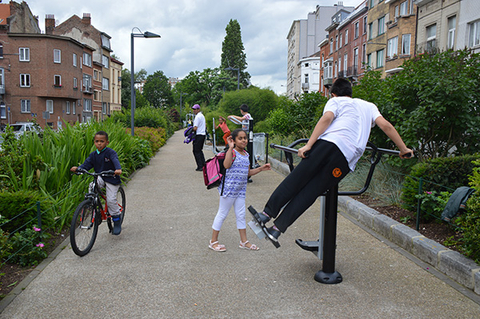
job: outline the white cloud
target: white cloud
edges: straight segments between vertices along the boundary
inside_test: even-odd
[[[286,84],[287,50],[287,34],[294,20],[306,19],[308,13],[314,11],[317,5],[334,5],[336,0],[195,0],[119,0],[115,1],[101,0],[85,0],[78,2],[60,0],[36,1],[28,3],[33,14],[39,16],[40,26],[43,31],[45,14],[53,14],[60,24],[74,14],[80,17],[85,13],[91,13],[91,22],[95,27],[111,36],[111,45],[115,55],[120,58],[126,68],[130,69],[130,35],[133,27],[139,27],[143,32],[150,31],[161,35],[160,39],[150,39],[136,38],[134,44],[135,70],[146,69],[149,75],[160,69],[168,76],[182,78],[190,72],[219,66],[222,42],[225,36],[225,28],[231,19],[236,19],[240,23],[248,66],[247,70],[252,76],[252,83],[260,87],[270,87],[279,94],[285,92],[285,88],[280,86]],[[344,5],[357,6],[362,0],[343,0]]]

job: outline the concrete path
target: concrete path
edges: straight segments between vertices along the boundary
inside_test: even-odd
[[[127,212],[121,236],[109,235],[105,223],[100,226],[98,238],[91,252],[85,257],[77,257],[69,247],[60,252],[2,312],[0,318],[264,318],[479,318],[480,306],[400,253],[347,219],[339,215],[338,228],[336,268],[343,276],[343,282],[336,285],[324,285],[313,280],[314,274],[321,269],[321,263],[313,254],[302,250],[293,242],[297,238],[312,240],[318,238],[318,203],[313,206],[280,239],[282,247],[276,250],[270,242],[256,238],[251,230],[246,229],[250,240],[262,248],[258,252],[238,249],[239,237],[232,211],[223,226],[219,239],[228,249],[224,254],[208,250],[212,222],[218,207],[218,190],[205,190],[201,172],[196,172],[191,146],[182,143],[183,137],[179,130],[151,161],[149,166],[137,172],[126,188]],[[260,209],[283,177],[272,170],[255,176],[247,188],[247,204]],[[210,150],[204,149],[207,158],[212,155]]]

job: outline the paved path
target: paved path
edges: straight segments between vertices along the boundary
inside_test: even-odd
[[[315,204],[280,238],[282,246],[279,250],[265,240],[258,240],[248,228],[249,239],[262,248],[256,252],[242,250],[238,248],[239,238],[232,212],[223,226],[220,238],[228,250],[224,253],[216,253],[207,248],[211,232],[211,225],[218,206],[218,192],[204,187],[201,173],[196,172],[190,145],[182,144],[182,132],[177,132],[151,161],[150,165],[136,173],[127,186],[127,213],[122,234],[117,237],[108,234],[106,224],[101,225],[96,243],[91,252],[83,258],[77,257],[68,246],[0,313],[1,318],[263,318],[479,318],[480,306],[384,243],[340,215],[338,222],[336,269],[343,275],[343,283],[335,285],[322,285],[313,280],[314,273],[321,269],[321,265],[314,255],[298,248],[294,242],[295,238],[318,239],[318,218],[319,204]],[[283,177],[274,171],[268,171],[254,177],[247,191],[247,204],[261,209],[270,194]],[[204,149],[207,158],[212,155],[210,150]]]

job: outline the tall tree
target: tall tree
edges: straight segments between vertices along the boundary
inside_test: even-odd
[[[222,44],[221,65],[221,69],[232,68],[239,69],[240,77],[240,83],[244,89],[250,84],[250,74],[246,70],[247,66],[245,49],[242,41],[240,23],[236,20],[230,20],[226,28],[226,35]],[[233,78],[237,79],[237,70],[224,71]]]
[[[122,77],[121,86],[122,91],[121,92],[121,103],[124,108],[130,108],[131,96],[131,87],[130,89],[131,84],[130,80],[131,74],[130,70],[126,69],[122,69],[121,76]],[[145,80],[147,75],[147,71],[144,69],[142,69],[134,74],[134,81],[135,83],[144,81]]]
[[[148,75],[143,89],[143,94],[145,98],[149,101],[150,105],[157,108],[164,107],[168,107],[173,105],[173,96],[170,85],[167,78],[162,71],[157,71],[152,75]]]

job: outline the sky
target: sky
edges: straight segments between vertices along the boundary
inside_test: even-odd
[[[124,68],[131,69],[130,44],[130,35],[135,27],[143,32],[148,31],[159,34],[162,38],[134,38],[134,71],[145,69],[149,75],[161,69],[167,77],[177,77],[181,79],[193,71],[218,67],[221,61],[222,43],[226,34],[224,30],[231,19],[235,19],[239,22],[248,65],[246,70],[250,73],[252,84],[261,88],[270,88],[278,94],[286,93],[287,65],[287,35],[294,20],[306,19],[309,12],[314,12],[317,5],[330,6],[340,2],[336,0],[147,0],[84,0],[80,1],[50,0],[26,0],[33,14],[39,17],[40,28],[45,32],[45,14],[53,14],[58,25],[73,15],[83,18],[83,13],[90,13],[92,26],[111,36],[111,47],[116,55],[124,64]],[[344,6],[358,6],[362,0],[343,0]]]

